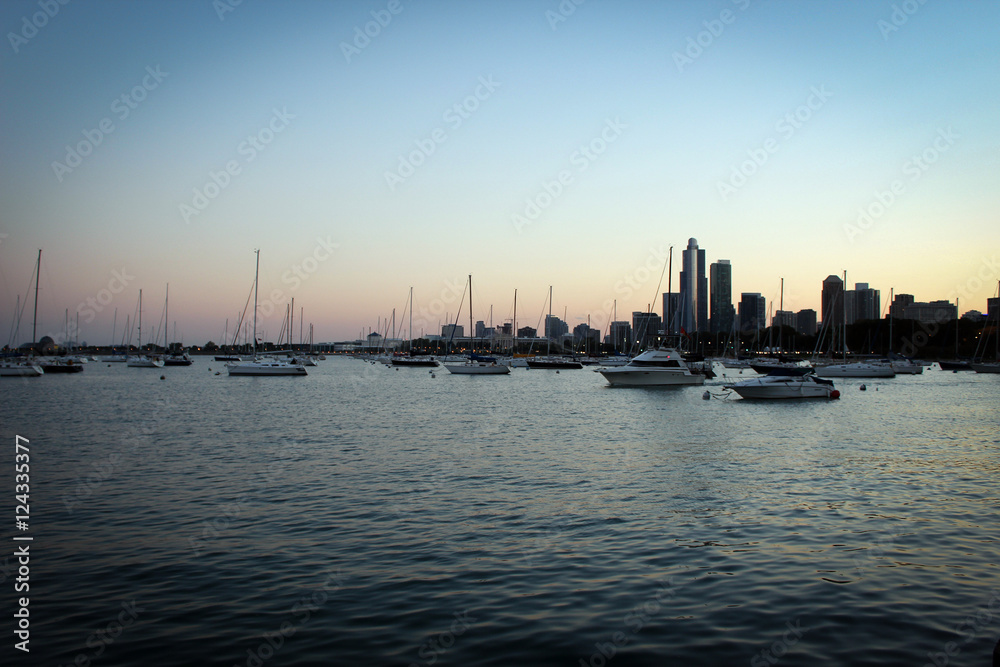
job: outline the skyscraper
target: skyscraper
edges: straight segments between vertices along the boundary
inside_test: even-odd
[[[766,299],[759,293],[742,293],[739,308],[739,316],[740,330],[746,332],[753,332],[766,326]]]
[[[710,265],[710,329],[713,334],[732,332],[735,314],[732,302],[732,271],[730,261],[721,259]]]
[[[705,269],[705,251],[699,248],[696,238],[690,238],[687,248],[682,255],[682,269],[680,273],[680,326],[690,333],[702,331],[708,331],[708,287]]]
[[[844,322],[844,284],[840,277],[834,275],[830,275],[823,281],[822,294],[822,307],[821,305],[822,320],[824,327],[841,326]]]
[[[632,324],[634,336],[640,348],[647,349],[655,346],[657,342],[657,338],[661,329],[661,317],[655,313],[644,313],[640,311],[633,311],[632,316],[633,320]]]
[[[675,335],[679,333],[680,294],[674,292],[662,293],[663,307],[663,326],[665,335]]]

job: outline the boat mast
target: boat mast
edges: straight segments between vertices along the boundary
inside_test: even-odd
[[[552,329],[552,318],[551,314],[552,308],[552,287],[550,284],[549,304],[549,308],[548,319],[546,328],[547,348],[546,356],[551,356],[550,350]]]
[[[408,352],[412,357],[412,302],[413,288],[411,285],[410,289],[409,300],[409,304],[408,345]]]
[[[169,354],[169,312],[168,308],[169,298],[169,282],[166,286],[165,305],[165,351]]]
[[[889,318],[889,352],[891,353],[893,349],[893,315],[892,310],[893,294],[894,288],[890,287]]]
[[[517,291],[515,288],[514,297],[513,313],[512,328],[512,358],[516,350],[517,329],[516,324],[516,299]]]
[[[289,328],[288,334],[289,344],[289,350],[293,350],[293,341],[294,319],[294,295],[291,299],[290,311]]]
[[[469,276],[469,285],[470,307],[469,311],[470,323],[469,339],[470,341],[470,361],[473,353],[473,336],[472,321],[473,299],[471,281],[471,273]]]
[[[32,350],[37,340],[37,311],[38,297],[40,273],[40,261],[42,250],[39,249],[38,254],[38,258],[36,266],[36,283],[34,305],[32,340]]]
[[[255,249],[256,257],[255,275],[254,288],[254,307],[253,330],[253,338],[252,347],[254,360],[256,357],[256,331],[257,315],[258,293],[259,261],[259,249]]]
[[[142,295],[142,291],[140,288],[139,293],[139,300],[138,323],[138,350],[141,355],[141,309]]]

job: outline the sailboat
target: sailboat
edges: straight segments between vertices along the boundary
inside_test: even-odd
[[[470,350],[468,360],[463,363],[445,363],[444,366],[451,374],[482,374],[486,375],[503,374],[510,374],[510,369],[508,366],[499,364],[493,359],[480,357],[473,352],[471,341],[473,340],[472,334],[473,330],[472,325],[472,294],[471,273],[469,276],[469,297],[470,303],[469,308],[470,330]]]
[[[259,268],[259,248],[256,252],[256,263],[254,287],[254,310],[252,359],[229,364],[227,366],[229,376],[304,376],[308,374],[304,366],[286,359],[258,357],[256,346],[257,301]]]
[[[139,294],[138,329],[138,340],[137,347],[140,353],[135,356],[128,356],[126,363],[127,367],[144,368],[160,368],[164,366],[164,361],[157,356],[150,356],[141,354],[142,347],[141,342],[141,326],[142,304],[142,291],[140,288]]]
[[[182,349],[177,352],[170,353],[170,344],[168,335],[169,329],[169,284],[167,284],[165,302],[165,348],[167,351],[164,361],[164,366],[191,366],[193,362],[189,354]]]
[[[432,357],[422,356],[414,356],[412,348],[412,314],[413,310],[412,306],[413,288],[411,287],[409,291],[409,321],[408,344],[408,356],[402,357],[393,356],[390,363],[394,366],[415,367],[436,367],[440,364]]]
[[[563,357],[555,357],[551,356],[551,330],[546,331],[547,348],[545,357],[528,358],[527,363],[528,368],[533,369],[583,369],[583,364],[576,360]],[[549,296],[549,311],[547,328],[551,329],[552,315],[551,317],[552,303],[552,288],[550,285]]]
[[[36,359],[32,357],[29,361],[40,367],[44,372],[49,374],[56,373],[73,373],[82,372],[83,366],[70,358],[63,357],[41,356]],[[37,316],[38,294],[39,289],[38,284],[38,274],[40,271],[41,248],[38,255],[38,266],[36,270],[36,277],[35,298],[33,320],[32,345],[37,345]],[[34,354],[34,347],[32,354]]]
[[[994,362],[984,362],[980,356],[980,360],[970,363],[971,368],[977,373],[983,373],[996,374],[1000,373],[1000,309],[995,309],[996,315],[994,322],[993,329],[995,343]],[[1000,284],[998,284],[998,300],[1000,300]],[[985,325],[988,325],[990,319],[988,316]],[[986,340],[985,334],[982,340]]]
[[[32,360],[19,357],[8,357],[0,361],[0,377],[36,377],[40,376],[45,372]],[[18,295],[18,305],[15,309],[15,321],[18,331],[22,310],[20,304],[20,300]],[[16,341],[17,335],[16,331],[12,338],[12,342]],[[39,264],[40,262],[40,255],[41,251],[39,251]]]

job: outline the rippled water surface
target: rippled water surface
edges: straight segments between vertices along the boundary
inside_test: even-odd
[[[698,664],[985,665],[1000,634],[1000,435],[1000,376],[930,371],[888,380],[840,380],[841,400],[782,403],[703,399],[705,389],[721,394],[721,386],[656,389],[609,388],[596,372],[515,369],[509,376],[457,376],[416,368],[395,370],[343,357],[322,362],[305,378],[229,378],[220,363],[199,357],[191,368],[135,369],[92,362],[81,375],[0,380],[0,422],[8,453],[0,487],[12,497],[14,434],[29,437],[31,452],[31,664],[128,665],[563,665]],[[15,559],[1,560],[5,609],[14,609]],[[15,531],[12,518],[4,531],[10,548]]]

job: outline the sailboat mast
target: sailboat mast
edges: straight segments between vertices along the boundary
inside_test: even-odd
[[[293,347],[294,316],[294,297],[292,297],[291,300],[290,310],[289,329],[288,333],[289,349],[291,350]]]
[[[516,350],[517,331],[516,322],[516,301],[517,291],[515,288],[514,297],[513,313],[512,326],[512,357]]]
[[[165,348],[168,353],[169,351],[169,311],[168,307],[169,301],[169,282],[166,286],[165,305]]]
[[[256,360],[256,330],[257,316],[258,294],[259,262],[259,249],[255,250],[256,256],[255,276],[254,287],[254,309],[253,332],[253,337],[252,348],[254,357]]]
[[[549,305],[548,320],[546,324],[547,352],[546,351],[547,356],[550,356],[551,337],[552,329],[551,315],[552,307],[552,287],[550,284]]]
[[[408,336],[408,352],[412,354],[412,305],[413,287],[411,285],[409,292],[409,313]]]
[[[140,288],[139,293],[139,301],[138,324],[138,349],[141,354],[141,323],[142,301],[142,291]]]
[[[469,311],[470,323],[469,337],[470,343],[470,359],[473,352],[473,335],[472,322],[473,300],[471,280],[471,273],[469,276],[469,285],[470,307]]]
[[[40,274],[40,262],[42,250],[39,248],[36,269],[36,283],[34,305],[33,321],[32,340],[32,347],[37,341],[37,313],[38,297]]]

